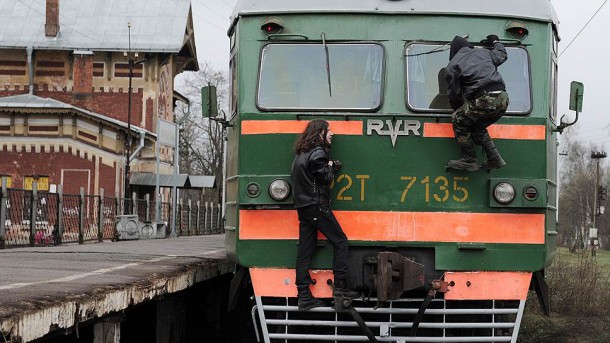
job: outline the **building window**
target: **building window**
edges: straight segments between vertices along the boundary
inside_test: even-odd
[[[47,176],[41,176],[36,175],[32,176],[26,176],[24,179],[24,189],[28,190],[32,190],[33,188],[33,183],[37,181],[37,189],[41,191],[48,191],[49,189],[49,177]]]
[[[36,64],[36,76],[65,76],[66,72],[65,63],[62,61],[38,61]]]
[[[127,63],[115,63],[114,66],[114,77],[129,77],[129,64]],[[133,71],[133,77],[136,78],[142,78],[143,76],[143,64],[138,64],[134,66]]]
[[[105,71],[105,63],[103,62],[93,62],[93,76],[96,77],[104,77]]]
[[[0,75],[17,76],[26,76],[26,61],[0,60]]]

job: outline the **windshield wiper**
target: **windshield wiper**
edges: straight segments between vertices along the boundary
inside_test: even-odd
[[[330,68],[328,47],[325,40],[325,33],[323,32],[322,31],[321,36],[322,42],[324,46],[326,61],[326,68],[327,76],[329,91],[329,96],[332,97],[331,80]]]

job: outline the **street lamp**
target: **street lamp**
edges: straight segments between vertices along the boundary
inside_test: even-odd
[[[599,160],[607,157],[607,153],[603,151],[601,152],[591,152],[591,158],[596,160],[596,176],[595,181],[593,211],[592,222],[592,226],[593,232],[597,231],[596,222],[596,218],[598,214],[597,202],[598,196],[597,192],[599,187]],[[591,252],[592,256],[596,256],[595,245],[595,240],[598,238],[590,234],[589,240],[590,238]]]

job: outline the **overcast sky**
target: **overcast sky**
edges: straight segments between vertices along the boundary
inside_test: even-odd
[[[608,47],[610,35],[610,5],[605,4],[608,0],[588,0],[584,1],[562,0],[551,0],[560,20],[559,31],[561,39],[558,51],[562,52],[600,7],[604,5],[584,30],[559,58],[559,87],[558,118],[567,113],[566,118],[573,119],[575,114],[568,109],[570,81],[575,80],[585,83],[583,112],[577,125],[579,137],[583,140],[597,144],[607,151],[610,147],[610,112],[607,108],[610,104],[610,56]],[[208,61],[215,70],[228,70],[228,59],[229,41],[226,34],[232,9],[237,0],[192,0],[193,15],[198,56],[200,62]]]

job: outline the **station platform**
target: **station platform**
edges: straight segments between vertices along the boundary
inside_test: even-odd
[[[224,234],[161,239],[62,245],[53,247],[25,248],[0,250],[0,330],[4,340],[28,342],[42,337],[54,330],[66,329],[90,320],[121,311],[164,295],[182,291],[197,283],[234,272],[235,265],[227,260],[224,248]]]

